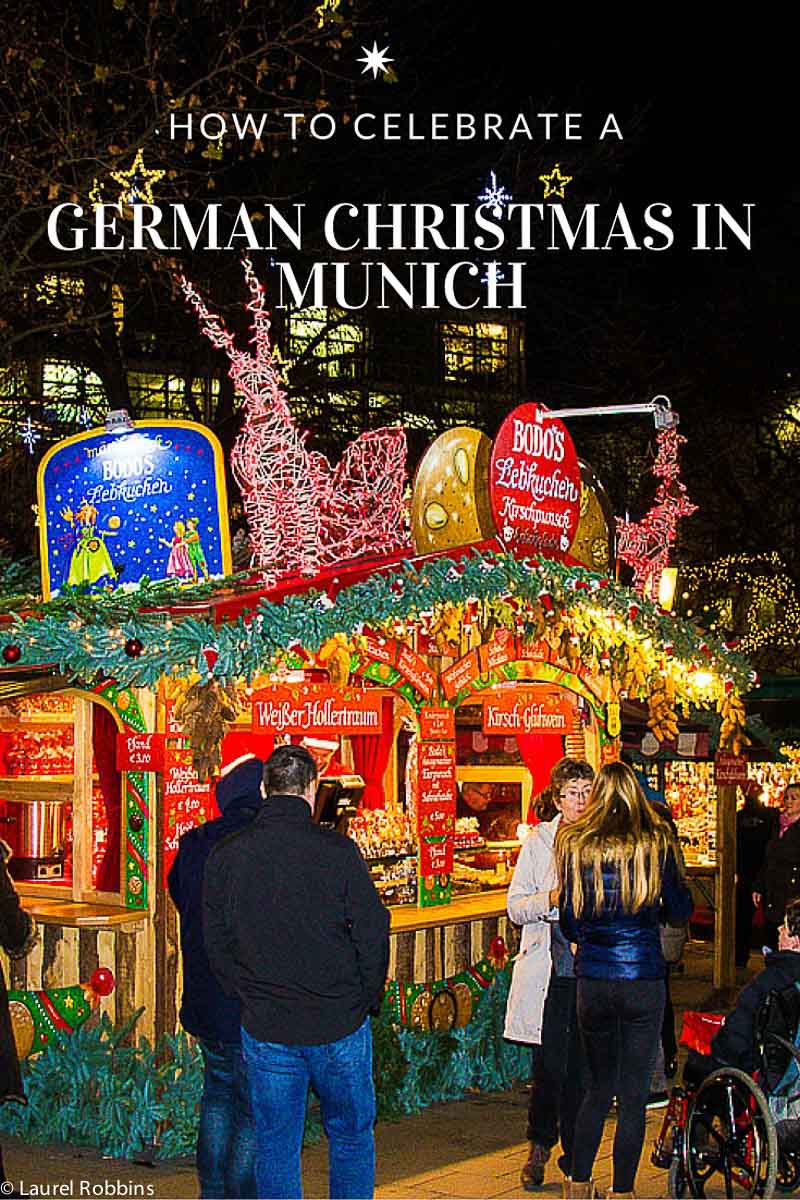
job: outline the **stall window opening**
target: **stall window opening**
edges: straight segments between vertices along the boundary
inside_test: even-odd
[[[40,695],[28,695],[6,701],[0,708],[0,833],[12,848],[10,871],[22,893],[55,898],[120,903],[124,779],[115,762],[117,722],[106,706],[74,693],[52,692]]]

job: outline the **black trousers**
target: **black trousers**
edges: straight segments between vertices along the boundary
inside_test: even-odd
[[[750,879],[737,880],[736,889],[735,960],[736,966],[746,966],[749,958],[752,935],[752,926],[755,910],[752,900],[753,883]]]
[[[672,1002],[670,986],[670,968],[668,964],[666,977],[664,981],[665,989],[665,1002],[661,1033],[661,1043],[664,1054],[665,1064],[669,1064],[677,1058],[677,1043],[675,1031],[674,1009]]]
[[[527,1136],[528,1140],[550,1149],[560,1140],[567,1163],[571,1160],[576,1116],[582,1100],[586,1078],[577,1020],[576,1004],[577,982],[575,978],[551,976],[544,1009],[541,1048],[534,1061],[533,1081],[529,1099]]]
[[[617,1096],[618,1112],[613,1151],[613,1191],[632,1192],[644,1139],[646,1103],[660,1039],[665,998],[664,980],[612,980],[580,978],[577,991],[577,1015],[590,1080],[576,1120],[572,1161],[572,1178],[578,1182],[590,1179],[605,1122],[613,1097]]]

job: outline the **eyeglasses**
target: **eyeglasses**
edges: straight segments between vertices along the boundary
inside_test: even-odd
[[[589,797],[592,785],[588,784],[584,787],[568,787],[560,792],[560,800],[572,800],[574,801],[585,799]]]

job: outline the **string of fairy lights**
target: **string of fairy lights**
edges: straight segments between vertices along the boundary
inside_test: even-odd
[[[740,554],[724,556],[711,563],[699,566],[680,566],[681,597],[687,617],[694,617],[698,610],[708,617],[709,628],[716,632],[723,628],[740,629],[739,644],[742,653],[749,654],[764,647],[795,649],[800,641],[800,599],[796,586],[779,552],[761,554]],[[738,601],[739,611],[734,610]]]

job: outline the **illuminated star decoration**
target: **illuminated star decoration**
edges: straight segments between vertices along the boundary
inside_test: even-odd
[[[41,433],[33,426],[30,415],[28,416],[20,435],[20,439],[27,447],[29,454],[33,455],[35,451],[35,445],[41,438]]]
[[[572,181],[572,176],[562,175],[560,171],[560,164],[556,164],[549,175],[539,175],[539,181],[545,183],[544,199],[554,195],[564,200],[565,196],[565,185]]]
[[[110,171],[111,178],[122,187],[119,199],[121,203],[132,205],[144,203],[150,205],[154,204],[152,185],[164,177],[166,171],[147,169],[144,165],[141,147],[137,152],[132,165],[127,171]]]
[[[317,27],[322,28],[325,23],[328,16],[334,20],[334,15],[339,8],[340,0],[322,0],[315,8],[315,13],[317,17]]]
[[[366,47],[362,46],[365,56],[356,60],[366,64],[361,72],[364,74],[371,70],[373,73],[373,79],[376,79],[379,71],[384,74],[388,73],[389,69],[387,64],[394,61],[387,54],[389,48],[388,45],[381,50],[378,49],[376,41],[373,41],[373,46],[371,50]]]
[[[499,218],[502,214],[503,208],[510,203],[513,197],[502,185],[498,184],[495,172],[490,170],[489,182],[478,196],[478,201],[483,205],[491,205],[494,217]]]

